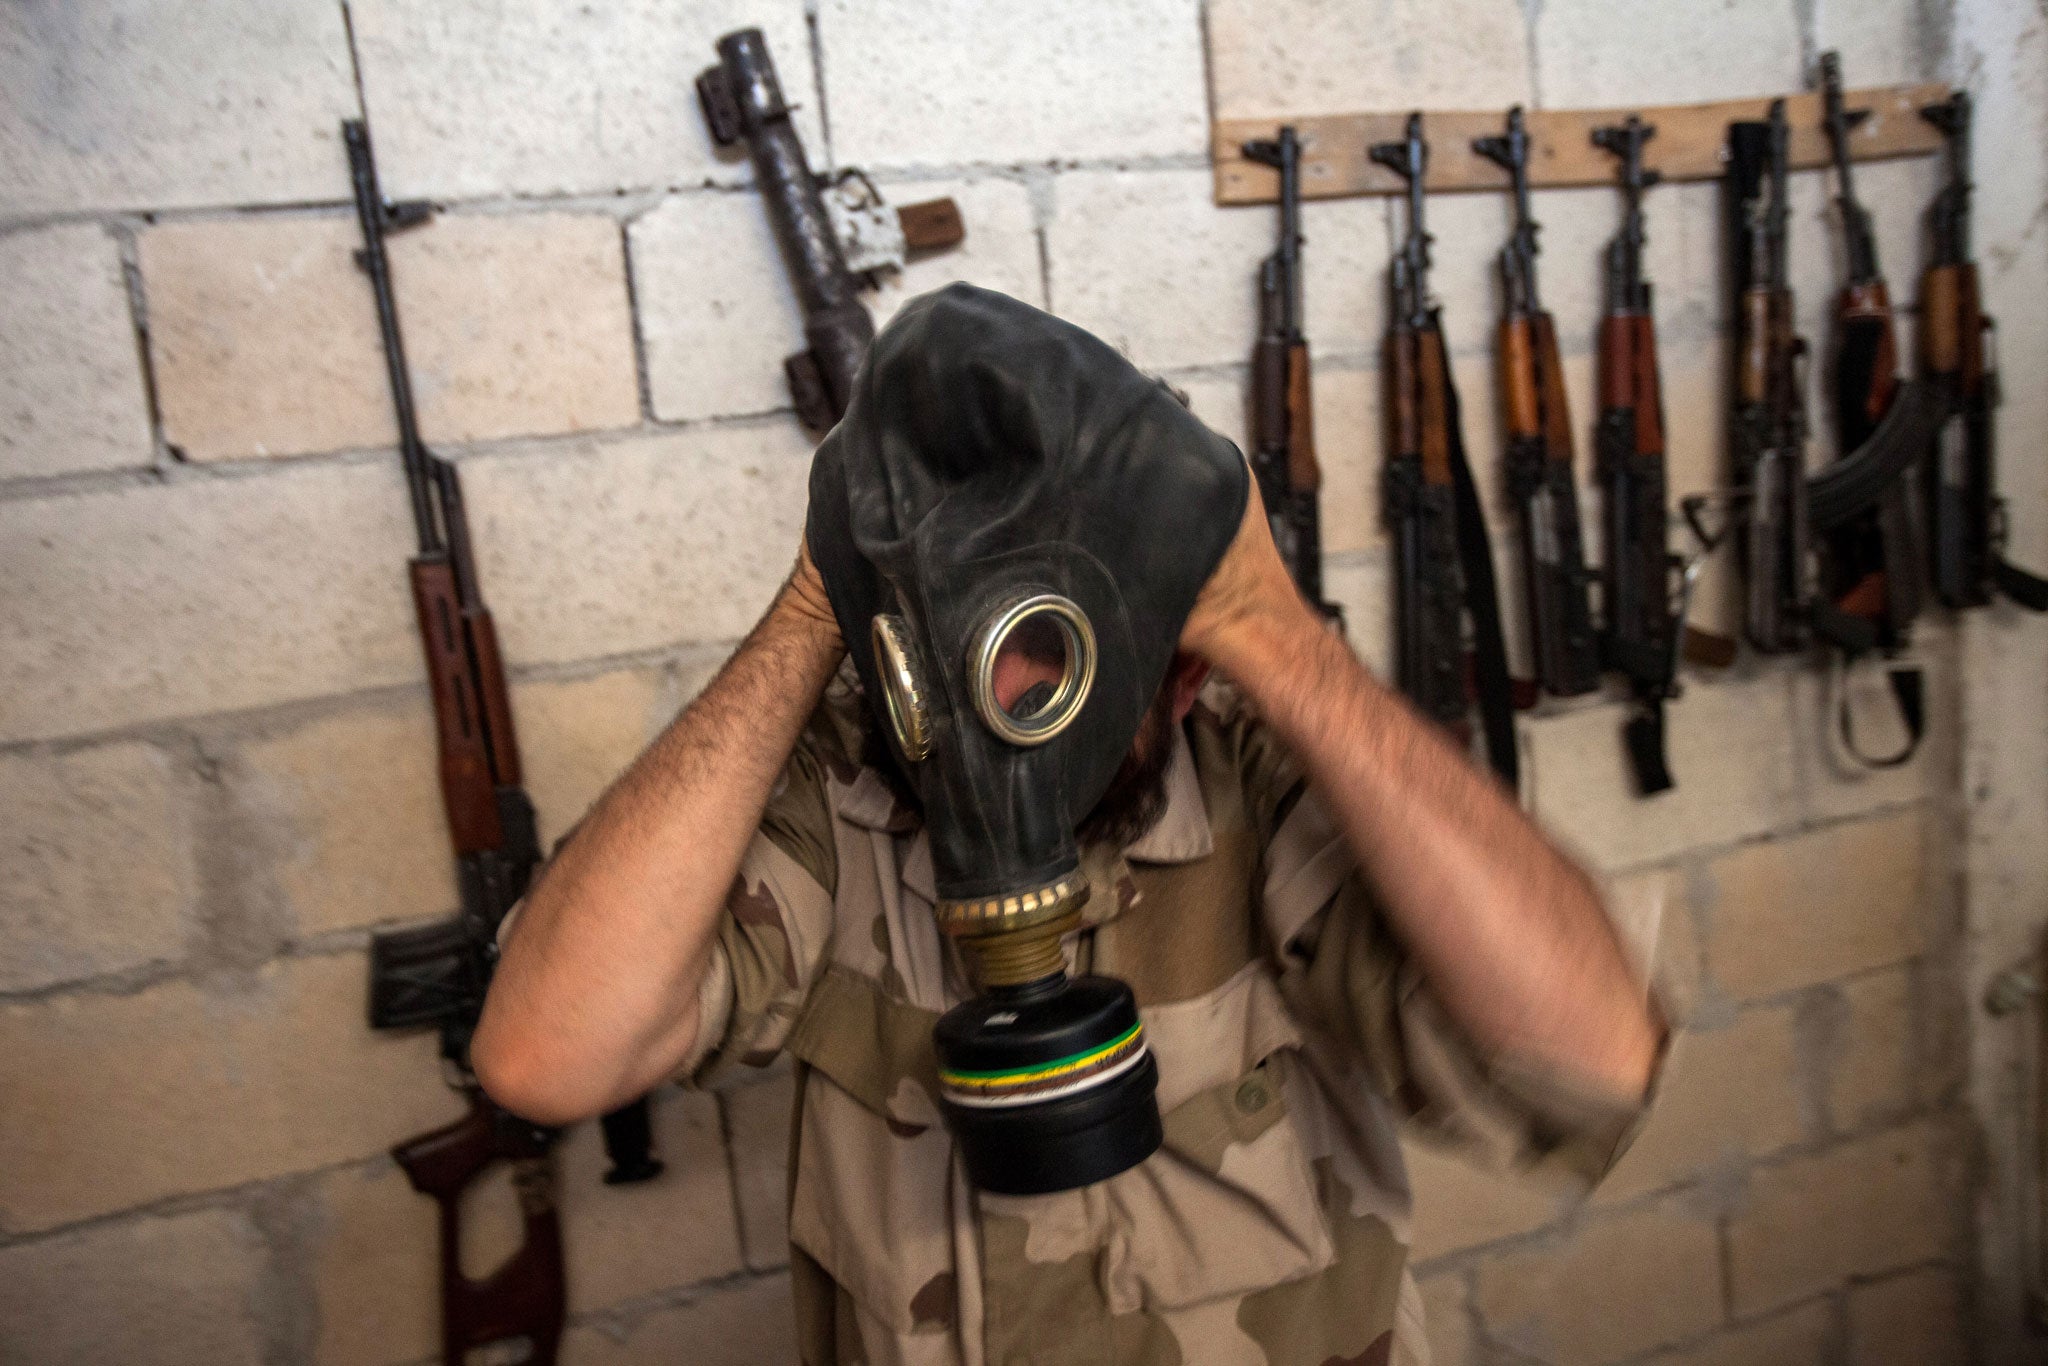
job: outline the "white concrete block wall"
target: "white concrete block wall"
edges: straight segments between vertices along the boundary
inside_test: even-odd
[[[424,1039],[373,1038],[360,1024],[366,931],[442,913],[453,897],[403,565],[411,535],[335,123],[368,110],[387,188],[445,209],[392,248],[426,437],[460,465],[544,835],[557,837],[717,666],[785,573],[801,523],[809,454],[780,373],[802,330],[743,157],[711,148],[690,85],[726,29],[763,26],[815,166],[863,165],[895,202],[954,195],[970,236],[882,286],[876,317],[953,278],[1004,290],[1095,329],[1188,393],[1197,414],[1241,442],[1255,271],[1274,213],[1210,203],[1209,115],[1682,101],[1795,90],[1822,46],[1841,45],[1852,84],[1964,76],[1981,95],[1979,237],[2009,381],[2003,430],[2017,554],[2048,563],[2048,467],[2025,456],[2048,429],[2048,398],[2022,382],[2046,351],[2042,20],[2017,0],[1758,0],[1640,7],[1609,1],[1060,0],[1030,7],[830,0],[564,6],[518,0],[298,0],[266,6],[79,0],[0,14],[0,555],[0,1077],[8,1108],[38,1122],[0,1128],[0,1358],[415,1363],[434,1352],[431,1214],[382,1153],[455,1110]],[[1669,716],[1680,791],[1645,804],[1626,785],[1618,694],[1545,707],[1521,723],[1527,802],[1597,869],[1685,1027],[1661,1116],[1620,1178],[1585,1208],[1418,1153],[1417,1249],[1440,1362],[1857,1362],[1940,1359],[1972,1324],[2015,1361],[2011,1142],[1991,1140],[1978,1230],[1991,1280],[1972,1274],[1957,1194],[1966,998],[2039,934],[2048,821],[2047,630],[2004,611],[1924,627],[1937,733],[1912,766],[1881,776],[1843,774],[1823,741],[1824,688],[1794,660],[1692,675]],[[673,1170],[657,1189],[603,1189],[591,1132],[565,1146],[576,1362],[762,1361],[785,1349],[780,1150],[788,1083],[775,1075],[719,1098],[664,1097],[658,1122]],[[1307,267],[1329,585],[1368,664],[1389,665],[1389,584],[1378,498],[1384,274],[1399,206],[1358,198],[1309,205]],[[1725,351],[1717,187],[1660,186],[1648,201],[1675,494],[1720,483]],[[1506,205],[1491,195],[1432,198],[1438,290],[1509,594],[1515,593],[1489,360]],[[1591,529],[1598,527],[1590,445],[1598,253],[1619,211],[1605,189],[1541,191],[1543,285],[1565,347]],[[1863,169],[1896,299],[1911,302],[1932,161]],[[1838,258],[1826,179],[1800,175],[1794,234],[1802,325],[1820,346]],[[1983,1031],[1970,1044],[1976,1103],[1995,1121],[2017,1066],[2014,1037]],[[1703,624],[1731,622],[1725,561],[1703,589]],[[477,1234],[507,1246],[503,1206]]]

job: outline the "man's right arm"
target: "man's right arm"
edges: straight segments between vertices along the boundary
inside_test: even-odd
[[[599,801],[531,889],[505,943],[472,1047],[472,1063],[486,1090],[504,1106],[537,1122],[564,1123],[595,1115],[646,1092],[691,1053],[699,1023],[698,997],[711,961],[725,900],[778,777],[845,650],[819,575],[805,551],[768,612],[710,684]]]

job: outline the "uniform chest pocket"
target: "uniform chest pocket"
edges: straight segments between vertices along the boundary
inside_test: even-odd
[[[1270,980],[1255,969],[1220,988],[1215,1001],[1193,1001],[1146,1012],[1146,1026],[1161,1065],[1165,1140],[1158,1154],[1104,1186],[1110,1227],[1102,1272],[1111,1312],[1180,1308],[1290,1282],[1329,1267],[1336,1255],[1300,1132],[1288,1111],[1288,1091],[1306,1083],[1296,1056],[1300,1040]]]
[[[803,1084],[791,1194],[790,1237],[891,1334],[949,1333],[956,1314],[951,1144],[931,1099],[930,1014],[889,999],[865,979],[836,966],[828,969],[790,1040],[789,1049],[809,1066]]]

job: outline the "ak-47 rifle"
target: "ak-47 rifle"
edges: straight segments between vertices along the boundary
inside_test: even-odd
[[[1627,677],[1638,708],[1623,732],[1639,793],[1647,796],[1673,787],[1666,756],[1663,704],[1677,695],[1679,652],[1690,586],[1681,561],[1668,552],[1665,450],[1651,285],[1644,276],[1645,229],[1641,198],[1660,176],[1643,165],[1643,148],[1656,130],[1633,114],[1621,125],[1595,129],[1591,140],[1619,158],[1624,210],[1622,225],[1605,250],[1605,309],[1598,340],[1598,379],[1601,407],[1596,433],[1598,470],[1605,490],[1602,663]],[[1673,570],[1681,575],[1674,609]]]
[[[1536,271],[1538,225],[1529,211],[1528,140],[1520,105],[1509,109],[1505,135],[1473,139],[1473,149],[1508,170],[1513,191],[1515,224],[1498,258],[1503,297],[1497,356],[1501,401],[1508,443],[1504,464],[1510,496],[1520,515],[1523,566],[1538,686],[1552,695],[1572,697],[1597,688],[1599,667],[1573,469],[1573,438],[1554,321],[1540,303]]]
[[[2034,612],[2048,611],[2048,581],[2005,560],[2006,504],[1997,492],[1993,411],[1999,397],[1995,365],[1987,359],[1986,340],[1993,335],[1993,323],[1984,313],[1969,239],[1971,106],[1968,94],[1957,90],[1948,101],[1921,109],[1921,116],[1942,132],[1947,145],[1949,177],[1929,209],[1933,253],[1920,288],[1920,353],[1922,378],[1933,388],[1942,419],[1933,456],[1927,462],[1927,501],[1932,581],[1941,601],[1956,609],[1987,605],[1995,592]]]
[[[342,125],[364,244],[356,258],[373,286],[419,549],[410,562],[410,578],[432,694],[444,808],[455,847],[460,910],[446,921],[374,935],[371,947],[369,1023],[380,1030],[433,1027],[470,1108],[463,1119],[397,1146],[392,1152],[415,1187],[439,1203],[444,1361],[464,1363],[474,1349],[514,1339],[525,1339],[531,1364],[554,1362],[566,1300],[551,1148],[555,1133],[502,1110],[483,1093],[468,1066],[469,1047],[494,965],[498,927],[525,891],[540,859],[534,810],[524,788],[505,675],[492,617],[481,597],[457,468],[428,450],[419,435],[385,247],[387,234],[426,220],[429,205],[383,201],[366,126],[352,119]],[[520,1250],[483,1281],[464,1275],[460,1251],[460,1199],[485,1169],[499,1161],[512,1162],[525,1224]],[[645,1099],[605,1118],[612,1182],[645,1180],[662,1169],[649,1153]]]
[[[1518,772],[1510,688],[1487,532],[1462,440],[1460,415],[1441,325],[1440,308],[1428,293],[1429,237],[1423,225],[1427,150],[1420,113],[1409,116],[1403,141],[1373,145],[1371,156],[1407,181],[1408,233],[1390,266],[1391,320],[1387,344],[1389,446],[1384,475],[1384,514],[1395,541],[1397,676],[1401,691],[1425,714],[1459,735],[1467,733],[1473,688],[1467,682],[1465,617],[1472,619],[1476,691],[1491,765],[1512,788]]]
[[[1808,523],[1803,465],[1807,425],[1800,377],[1806,343],[1795,332],[1793,297],[1788,281],[1787,129],[1782,101],[1772,102],[1767,122],[1738,121],[1729,128],[1729,193],[1733,271],[1737,291],[1734,407],[1731,425],[1736,489],[1747,501],[1738,539],[1743,567],[1744,631],[1753,648],[1769,653],[1794,652],[1807,644],[1810,601]]]
[[[761,30],[747,28],[724,35],[715,45],[721,61],[697,77],[697,92],[714,143],[723,148],[745,142],[768,215],[803,312],[807,349],[784,361],[798,419],[817,435],[827,430],[845,413],[855,375],[874,337],[873,322],[859,296],[881,271],[902,265],[907,253],[954,245],[965,235],[959,209],[949,197],[906,206],[890,214],[871,183],[857,172],[846,171],[821,188],[835,194],[830,206],[809,166]]]
[[[1843,609],[1815,587],[1809,558],[1814,536],[1827,537],[1875,515],[1908,469],[1926,450],[1940,415],[1925,385],[1901,385],[1863,441],[1809,480],[1803,474],[1806,425],[1801,380],[1805,342],[1795,334],[1792,294],[1787,281],[1786,127],[1782,101],[1775,101],[1767,122],[1740,122],[1730,125],[1728,185],[1734,278],[1737,282],[1735,392],[1731,428],[1744,576],[1745,634],[1756,649],[1774,654],[1798,650],[1817,640],[1836,648],[1845,664],[1881,645],[1876,618]],[[1843,742],[1852,755],[1873,768],[1902,763],[1913,754],[1923,729],[1922,686],[1918,670],[1902,665],[1889,670],[1890,684],[1909,738],[1900,752],[1877,759],[1866,755],[1856,745],[1846,693],[1837,705]],[[1712,541],[1698,517],[1701,500],[1688,499],[1686,513],[1704,540]]]
[[[1829,51],[1820,58],[1826,128],[1834,159],[1847,277],[1836,307],[1832,354],[1832,407],[1839,448],[1845,456],[1866,444],[1889,412],[1900,391],[1897,342],[1888,289],[1880,267],[1871,216],[1856,198],[1852,170],[1851,133],[1868,115],[1868,110],[1845,110],[1839,56]],[[1903,473],[1885,488],[1874,506],[1825,536],[1822,545],[1825,588],[1840,611],[1872,621],[1880,647],[1889,652],[1904,648],[1920,603],[1920,563],[1909,506],[1910,481]]]
[[[1280,235],[1275,250],[1262,261],[1259,277],[1259,331],[1252,357],[1253,468],[1276,543],[1304,597],[1327,617],[1340,618],[1340,609],[1323,598],[1318,496],[1321,477],[1314,450],[1310,362],[1302,321],[1299,141],[1295,126],[1280,127],[1276,139],[1245,142],[1243,152],[1250,159],[1277,168],[1280,182]]]

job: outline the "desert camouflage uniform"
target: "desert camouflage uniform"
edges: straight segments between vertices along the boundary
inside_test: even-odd
[[[967,993],[957,960],[933,926],[933,874],[926,836],[877,771],[861,766],[866,724],[858,697],[837,683],[792,756],[732,890],[686,1076],[700,1084],[733,1064],[765,1065],[786,1049],[799,1061],[788,1198],[799,1337],[806,1366],[1238,1363],[1284,1366],[1427,1362],[1418,1295],[1406,1268],[1410,1196],[1395,1124],[1402,1115],[1504,1162],[1543,1158],[1589,1181],[1608,1167],[1633,1129],[1639,1107],[1576,1091],[1508,1058],[1483,1058],[1459,1036],[1388,931],[1333,825],[1291,760],[1228,690],[1212,684],[1177,737],[1163,817],[1131,847],[1083,857],[1094,893],[1068,948],[1070,968],[1116,975],[1134,988],[1159,1071],[1165,1147],[1141,1166],[1095,1187],[1041,1197],[994,1197],[969,1187],[935,1104],[934,1021]]]

